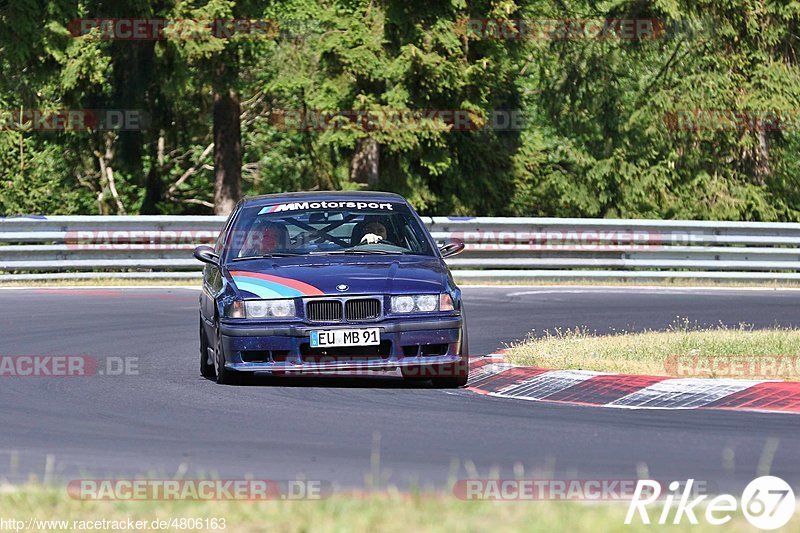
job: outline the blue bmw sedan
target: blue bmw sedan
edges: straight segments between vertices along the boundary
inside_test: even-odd
[[[199,246],[193,256],[205,263],[200,304],[200,368],[202,375],[224,384],[235,384],[254,374],[282,375],[291,373],[364,374],[399,370],[407,380],[431,380],[436,387],[460,387],[468,380],[468,339],[461,293],[443,259],[463,251],[464,243],[453,239],[438,247],[409,202],[395,194],[375,192],[316,192],[268,195],[243,199],[232,212],[214,246]]]

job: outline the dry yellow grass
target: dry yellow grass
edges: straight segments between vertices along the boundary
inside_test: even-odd
[[[513,364],[558,369],[578,369],[618,373],[662,375],[674,375],[682,377],[711,377],[800,380],[800,329],[780,328],[756,330],[744,325],[734,328],[719,327],[708,329],[695,329],[684,321],[674,324],[668,331],[618,332],[607,335],[598,335],[581,328],[546,332],[542,337],[533,337],[510,347],[506,357]]]

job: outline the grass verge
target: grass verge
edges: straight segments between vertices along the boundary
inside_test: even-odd
[[[720,530],[714,526],[685,524],[678,526],[624,525],[627,503],[584,504],[573,502],[509,502],[463,501],[441,493],[406,494],[402,493],[337,494],[328,499],[319,501],[281,501],[259,502],[214,501],[130,502],[94,502],[73,500],[66,496],[65,491],[37,486],[26,486],[5,490],[0,486],[0,518],[26,521],[30,519],[68,521],[69,528],[51,524],[49,528],[40,526],[39,531],[63,531],[76,529],[74,521],[143,521],[181,519],[225,519],[225,528],[216,531],[237,532],[266,531],[296,532],[317,531],[327,532],[418,531],[444,532],[461,531],[525,531],[536,532],[567,531],[649,532],[654,530],[703,532]],[[726,531],[752,531],[740,513],[734,513],[734,519],[725,526]],[[159,531],[185,531],[198,530],[175,527]],[[651,512],[651,519],[657,519],[661,506]]]
[[[517,365],[559,369],[576,369],[629,374],[666,375],[681,377],[800,380],[800,329],[780,328],[756,330],[743,324],[734,329],[721,326],[708,329],[696,329],[685,321],[675,324],[666,331],[616,332],[606,335],[599,335],[584,329],[546,331],[541,337],[530,336],[527,340],[511,346],[506,355],[508,361]]]

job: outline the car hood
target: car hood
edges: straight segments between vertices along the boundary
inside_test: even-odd
[[[444,291],[447,277],[447,270],[442,261],[434,257],[427,258],[411,257],[334,257],[328,256],[323,259],[319,257],[305,258],[263,259],[237,262],[228,265],[228,275],[243,298],[286,298],[331,295],[418,293],[435,293]],[[348,288],[341,290],[343,284]]]

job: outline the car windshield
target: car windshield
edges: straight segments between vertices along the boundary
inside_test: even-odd
[[[245,207],[237,217],[234,228],[228,238],[229,258],[235,261],[261,257],[279,257],[299,255],[329,255],[344,254],[363,255],[374,254],[378,255],[401,254],[434,255],[424,229],[406,204],[392,202],[335,201],[304,201]]]

